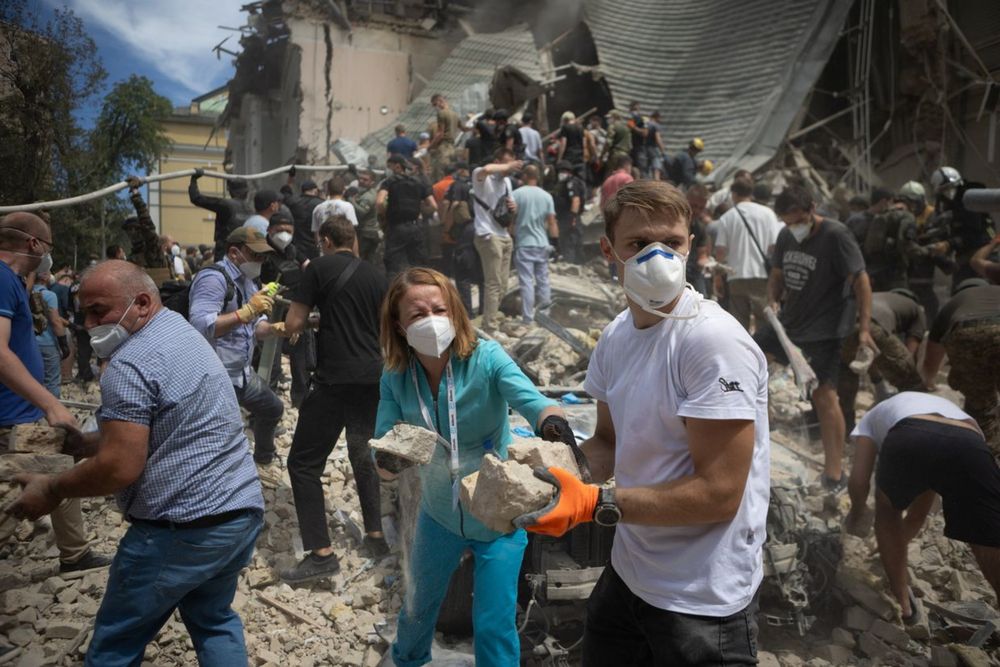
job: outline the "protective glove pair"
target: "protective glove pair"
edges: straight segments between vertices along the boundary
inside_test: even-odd
[[[271,313],[274,303],[274,297],[269,292],[268,288],[265,288],[251,296],[245,304],[235,311],[238,319],[244,324],[248,324],[260,316]]]

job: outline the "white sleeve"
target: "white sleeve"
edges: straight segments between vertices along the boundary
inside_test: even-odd
[[[318,231],[322,224],[323,218],[327,207],[325,202],[319,204],[313,209],[311,230],[314,234]]]
[[[766,384],[767,373],[762,353],[750,337],[734,319],[730,323],[720,319],[702,321],[702,326],[707,330],[690,332],[677,356],[680,360],[678,371],[680,384],[678,416],[720,420],[733,419],[755,420],[757,416],[758,396],[762,383]]]
[[[346,204],[345,212],[348,219],[355,228],[359,225],[356,215],[356,211],[354,205],[349,202],[345,202]]]
[[[876,437],[874,432],[875,428],[874,422],[878,416],[878,412],[873,409],[865,414],[856,424],[849,436],[851,438],[862,437],[866,437],[875,441],[880,445],[882,444],[876,441]]]
[[[718,246],[728,247],[728,225],[727,214],[719,219],[717,226],[717,233],[715,241],[715,245]]]
[[[607,381],[602,368],[607,347],[606,342],[607,328],[599,340],[590,358],[583,387],[588,394],[598,401],[607,402]]]

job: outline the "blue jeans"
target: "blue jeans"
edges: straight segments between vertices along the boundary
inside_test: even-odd
[[[399,615],[397,637],[392,647],[392,657],[397,667],[415,667],[429,662],[436,621],[452,575],[466,549],[470,549],[475,557],[473,611],[475,662],[478,667],[516,667],[520,660],[520,645],[515,622],[518,575],[527,541],[526,533],[522,530],[502,536],[489,543],[466,539],[447,530],[421,509],[417,523],[410,565],[410,589]]]
[[[40,345],[39,347],[43,359],[44,373],[43,385],[56,397],[61,398],[61,354],[58,346]]]
[[[262,524],[262,515],[254,509],[219,525],[206,528],[173,529],[135,521],[122,539],[110,570],[107,589],[95,621],[94,634],[84,663],[89,667],[140,666],[146,647],[177,607],[189,632],[201,667],[246,666],[248,662],[241,619],[231,607],[240,572],[250,561]]]
[[[517,247],[514,253],[514,263],[517,273],[521,296],[522,306],[522,317],[525,323],[533,321],[536,295],[541,308],[547,307],[551,302],[551,292],[548,267],[548,247]]]

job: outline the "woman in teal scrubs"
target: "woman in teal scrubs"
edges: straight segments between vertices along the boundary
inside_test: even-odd
[[[437,430],[442,440],[430,463],[420,468],[422,494],[410,564],[410,589],[400,613],[392,657],[398,667],[416,666],[429,662],[436,620],[451,577],[467,548],[475,557],[473,617],[476,664],[481,667],[519,665],[520,651],[515,622],[518,574],[527,540],[524,530],[503,534],[488,529],[457,502],[457,481],[479,469],[483,455],[492,452],[503,458],[512,439],[508,421],[508,405],[514,408],[550,440],[573,438],[562,412],[555,402],[543,396],[496,341],[478,340],[455,287],[444,275],[429,269],[415,267],[399,275],[391,285],[383,305],[380,334],[385,360],[375,434],[379,438],[400,421]],[[552,424],[560,425],[563,438],[553,434]],[[390,472],[378,469],[383,478],[393,478]]]

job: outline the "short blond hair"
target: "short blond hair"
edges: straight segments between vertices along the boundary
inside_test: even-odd
[[[619,188],[615,194],[602,204],[602,211],[605,222],[605,234],[609,240],[614,240],[614,229],[619,219],[626,209],[638,209],[651,214],[662,215],[672,220],[683,220],[690,232],[692,211],[686,196],[674,186],[662,181],[642,179],[631,182]]]
[[[386,370],[399,372],[405,370],[410,362],[411,352],[405,336],[400,330],[399,311],[400,302],[410,288],[419,285],[427,285],[436,286],[440,289],[448,309],[455,331],[455,338],[451,345],[452,354],[461,359],[468,359],[474,351],[478,341],[470,320],[456,288],[448,278],[439,272],[428,268],[415,267],[407,270],[397,276],[390,285],[382,306],[380,326],[380,341]]]

